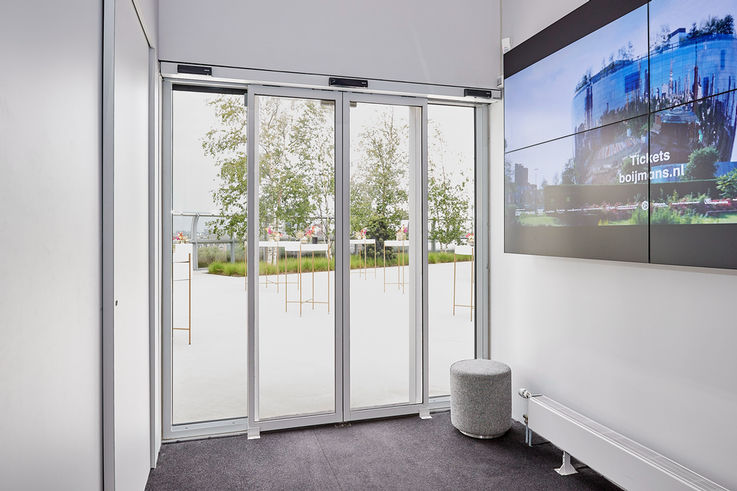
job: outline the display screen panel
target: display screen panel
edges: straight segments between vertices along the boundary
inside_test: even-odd
[[[693,1],[679,0],[654,0],[649,3],[650,45],[651,110],[655,111],[734,90],[737,86],[737,39],[735,35],[734,17],[737,13],[737,0],[711,0],[707,2],[699,2],[696,9]]]
[[[505,128],[506,150],[511,151],[633,117],[646,114],[648,110],[646,69],[648,45],[647,28],[647,6],[642,6],[575,42],[505,79]]]
[[[651,245],[651,261],[657,263],[671,263],[687,265],[737,268],[737,152],[735,135],[737,128],[737,91],[732,91],[656,112],[651,117],[651,155],[660,157],[659,162],[651,164],[650,181],[651,210],[650,221]]]
[[[737,0],[717,0],[698,5],[681,0],[654,0],[628,11],[555,50],[545,47],[568,30],[580,30],[580,20],[596,25],[595,16],[612,8],[607,2],[593,0],[533,38],[518,52],[505,54],[505,66],[515,67],[505,80],[505,252],[640,261],[667,264],[737,268],[737,152],[734,145],[737,128],[737,40],[734,23]],[[564,74],[577,71],[582,76],[568,93],[555,85],[574,78]],[[610,39],[624,44],[613,56]],[[587,60],[602,57],[598,71]],[[535,52],[548,52],[537,60]],[[532,90],[545,80],[544,88]]]
[[[603,258],[642,262],[647,260],[648,186],[647,163],[640,163],[648,148],[648,116],[640,116],[505,154],[505,185],[506,189],[505,250],[525,253],[593,258]]]

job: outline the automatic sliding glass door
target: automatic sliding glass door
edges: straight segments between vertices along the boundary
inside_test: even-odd
[[[164,272],[164,438],[169,439],[242,431],[254,437],[259,431],[413,413],[428,414],[430,408],[447,404],[449,364],[458,359],[482,355],[479,345],[482,311],[477,310],[485,256],[474,210],[485,210],[478,175],[481,136],[487,127],[477,105],[428,105],[427,99],[321,90],[251,86],[239,88],[177,87],[166,81],[163,100],[164,128]]]
[[[256,366],[254,413],[256,422],[321,414],[323,421],[338,420],[339,381],[336,375],[337,330],[336,311],[340,312],[340,299],[336,285],[336,136],[337,98],[339,94],[307,90],[258,88],[253,88],[254,169],[258,179],[258,188],[255,195],[258,206],[258,225],[252,236],[251,256],[255,280],[255,301],[258,306],[254,342]]]
[[[245,254],[244,241],[247,220],[246,205],[247,160],[245,140],[247,115],[245,89],[171,85],[168,81],[165,85],[164,110],[165,143],[164,152],[163,288],[164,292],[163,422],[165,438],[177,438],[246,428],[247,407],[246,320],[248,305],[244,279]]]
[[[348,346],[346,350],[350,363],[344,367],[348,418],[418,411],[417,407],[424,399],[423,362],[426,358],[425,336],[423,332],[423,286],[422,275],[424,251],[423,200],[424,139],[427,103],[422,99],[360,95],[344,95],[344,116],[350,129],[344,136],[347,170],[348,222],[346,240],[350,269],[347,273],[349,313],[344,334]]]

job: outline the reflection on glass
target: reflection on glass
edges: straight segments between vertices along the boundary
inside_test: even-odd
[[[246,293],[244,287],[245,264],[242,245],[245,234],[246,204],[246,110],[243,95],[194,92],[175,90],[173,94],[172,192],[173,208],[171,213],[173,262],[172,269],[172,420],[174,424],[219,420],[246,416]],[[234,243],[240,247],[240,259],[237,250],[235,259],[231,252]]]
[[[331,101],[277,97],[257,96],[257,152],[259,172],[259,242],[259,246],[258,399],[258,419],[335,412],[335,260],[335,104]]]
[[[417,402],[421,401],[421,381],[419,376],[417,348],[421,342],[417,333],[416,304],[413,299],[417,288],[412,276],[419,259],[409,254],[415,241],[419,239],[419,224],[414,223],[413,215],[418,204],[410,187],[416,183],[415,171],[420,154],[416,150],[420,132],[421,108],[358,103],[350,108],[350,232],[351,236],[350,305],[350,393],[351,407],[356,408]]]
[[[429,382],[429,397],[449,395],[449,370],[452,362],[475,357],[474,328],[476,316],[474,267],[476,258],[474,228],[474,109],[466,107],[430,105],[428,109],[428,250]]]

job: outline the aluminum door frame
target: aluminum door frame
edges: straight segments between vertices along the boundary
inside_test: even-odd
[[[409,222],[419,223],[420,238],[410,235],[410,257],[420,258],[413,271],[410,263],[410,275],[414,285],[414,294],[411,300],[414,329],[412,336],[415,342],[410,344],[410,358],[413,362],[413,371],[410,375],[411,390],[415,392],[416,403],[386,405],[352,409],[350,398],[350,269],[343,268],[343,302],[343,414],[345,421],[350,421],[413,414],[429,417],[428,376],[427,293],[427,191],[427,98],[415,97],[344,92],[342,108],[343,115],[342,176],[343,195],[349,198],[342,202],[343,231],[350,231],[350,108],[352,103],[364,103],[415,107],[420,109],[420,120],[413,122],[410,114],[410,131],[420,123],[420,139],[413,139],[410,133],[410,144],[416,147],[410,151],[420,152],[420,157],[410,164],[416,167],[410,171],[410,200],[416,203]],[[349,248],[345,246],[342,250],[344,264],[349,264]],[[350,237],[345,234],[342,238],[347,245]],[[412,173],[420,179],[411,179]]]
[[[162,367],[162,436],[164,441],[177,441],[216,435],[246,433],[248,426],[247,417],[178,424],[173,423],[173,378],[172,309],[172,248],[170,242],[172,236],[173,186],[173,85],[194,86],[205,86],[215,91],[219,89],[234,89],[247,90],[244,84],[222,83],[204,83],[200,81],[186,82],[168,79],[164,79],[162,84],[161,109],[162,126],[161,195],[162,203],[161,210],[162,250],[161,255],[162,287],[161,291]]]
[[[172,425],[172,403],[171,288],[171,249],[165,239],[162,244],[162,366],[162,431],[164,440],[171,441],[211,436],[249,433],[249,438],[257,438],[261,431],[411,414],[429,417],[429,411],[447,409],[449,402],[447,397],[428,398],[429,359],[428,355],[427,248],[421,246],[427,243],[427,114],[428,98],[420,97],[356,93],[344,90],[329,90],[281,87],[236,83],[164,78],[162,90],[162,237],[171,236],[172,172],[172,85],[184,85],[246,89],[248,148],[249,196],[257,196],[257,169],[255,156],[255,113],[253,109],[256,95],[331,100],[335,102],[336,261],[335,318],[335,407],[334,413],[278,418],[260,421],[250,416],[256,414],[257,372],[256,327],[258,306],[256,289],[257,275],[249,277],[247,340],[247,413],[250,417]],[[422,235],[412,252],[423,259],[414,273],[415,285],[421,285],[415,292],[415,336],[421,336],[421,343],[415,345],[416,375],[421,392],[421,402],[354,409],[350,407],[350,283],[348,235],[350,228],[350,102],[421,107],[421,137],[420,179],[411,184],[413,191],[422,197],[416,219],[420,219]],[[483,306],[489,289],[489,205],[488,201],[489,177],[489,103],[431,100],[433,104],[475,106],[475,137],[476,238],[482,260],[477,262],[476,306]],[[476,358],[489,358],[489,312],[485,305],[476,315]],[[256,199],[248,199],[249,242],[254,243],[258,220]],[[249,250],[249,260],[253,265],[258,252]]]
[[[258,329],[259,318],[258,313],[259,303],[258,280],[259,250],[255,247],[249,247],[247,252],[249,264],[254,266],[255,274],[248,274],[248,370],[248,438],[258,438],[261,431],[265,431],[305,426],[343,422],[342,389],[341,381],[342,371],[342,355],[343,331],[341,324],[343,304],[342,295],[344,276],[338,273],[344,268],[342,249],[344,245],[339,239],[343,233],[343,208],[340,204],[344,198],[342,186],[337,185],[343,180],[342,149],[343,115],[341,109],[341,93],[337,91],[315,89],[249,85],[247,93],[249,110],[247,116],[248,194],[248,244],[257,244],[259,227],[258,205],[259,177],[257,161],[256,136],[256,97],[261,96],[334,101],[335,163],[335,202],[336,244],[334,336],[334,412],[328,413],[298,415],[272,418],[261,420],[258,414],[259,374]]]

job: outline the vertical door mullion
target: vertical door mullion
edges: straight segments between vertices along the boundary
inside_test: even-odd
[[[343,198],[339,205],[342,210],[342,224],[340,236],[335,238],[341,242],[341,268],[340,273],[343,283],[343,293],[342,300],[343,304],[342,319],[342,344],[340,348],[342,355],[342,376],[340,382],[342,390],[342,416],[344,421],[351,421],[350,394],[350,369],[351,365],[350,358],[350,270],[349,246],[350,214],[350,99],[349,93],[341,93],[342,129],[341,127],[342,152],[340,164],[343,172],[341,183]]]
[[[163,398],[162,405],[162,426],[164,430],[164,438],[172,437],[173,416],[173,399],[172,340],[171,331],[173,319],[172,310],[172,297],[173,293],[172,282],[172,257],[173,253],[171,244],[172,230],[172,181],[173,171],[172,148],[173,144],[172,105],[172,85],[170,81],[166,80],[163,85],[162,110],[162,129],[164,137],[162,143],[162,239],[162,293],[163,297],[162,308],[162,327],[163,331],[162,340],[163,351],[162,362],[162,374],[163,378],[162,391]]]
[[[335,146],[334,160],[335,172],[334,186],[335,200],[335,269],[335,313],[334,322],[335,328],[334,371],[335,411],[338,421],[344,421],[344,406],[343,373],[344,368],[343,349],[344,330],[343,326],[344,312],[347,302],[344,292],[347,284],[343,273],[345,268],[344,253],[346,246],[343,236],[347,235],[345,226],[346,210],[343,205],[346,195],[345,182],[347,174],[344,164],[344,117],[342,105],[343,98],[341,93],[336,93],[334,114],[335,120],[334,136]]]
[[[256,125],[258,108],[256,107],[254,89],[249,86],[247,93],[247,235],[247,283],[248,287],[247,306],[247,372],[248,438],[257,438],[260,430],[256,424],[258,417],[257,407],[258,385],[257,375],[258,367],[257,331],[258,307],[258,294],[259,244],[258,227],[259,220],[258,213],[258,182],[259,178],[257,162]]]
[[[475,334],[475,358],[490,358],[489,331],[490,316],[488,299],[489,283],[490,235],[490,218],[488,198],[489,182],[489,110],[489,104],[477,104],[474,112],[475,124],[475,198],[474,237],[476,238],[475,291],[474,305],[476,305]]]
[[[422,106],[421,133],[421,149],[419,193],[422,198],[420,202],[420,224],[421,234],[419,247],[420,251],[421,264],[419,273],[420,277],[417,283],[421,288],[419,293],[421,305],[420,329],[422,341],[421,346],[421,361],[422,401],[423,407],[420,417],[429,418],[429,401],[429,317],[428,294],[428,172],[428,110],[427,99]]]

